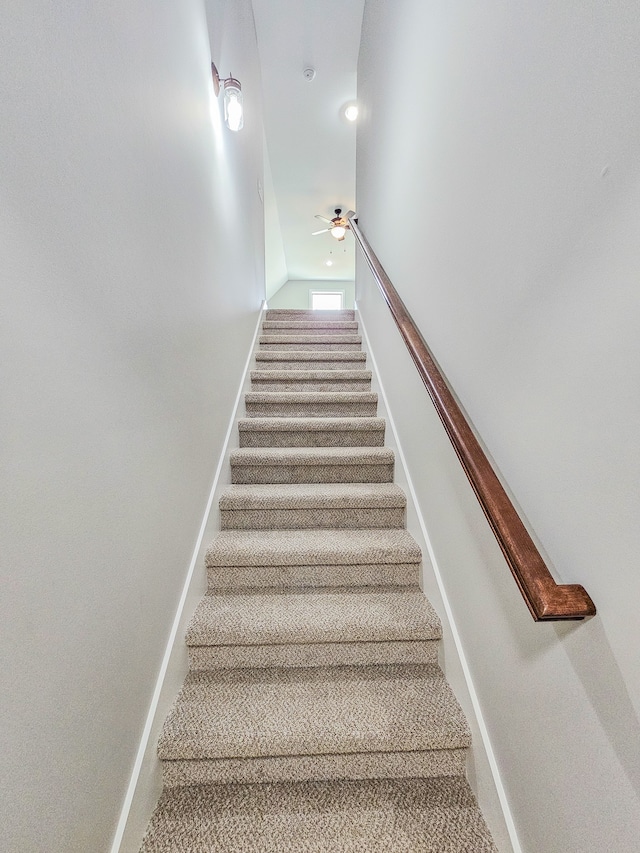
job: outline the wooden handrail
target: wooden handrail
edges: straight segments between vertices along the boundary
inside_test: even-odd
[[[467,476],[494,533],[522,595],[535,621],[580,620],[596,613],[595,605],[583,587],[577,584],[556,584],[543,559],[498,478],[447,384],[418,328],[358,225],[357,220],[351,218],[350,227],[382,293]]]

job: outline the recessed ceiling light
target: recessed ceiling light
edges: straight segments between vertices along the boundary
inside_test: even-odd
[[[330,260],[325,261],[325,265],[328,267],[330,267],[333,265],[333,261],[329,259]]]
[[[355,104],[350,104],[345,108],[344,113],[345,117],[348,121],[353,122],[357,119],[358,115],[358,106]]]

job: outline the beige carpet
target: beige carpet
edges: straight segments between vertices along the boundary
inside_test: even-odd
[[[423,779],[294,783],[173,788],[164,792],[143,847],[143,853],[309,853],[461,853],[494,853],[495,848],[468,786],[461,776],[427,780]]]
[[[239,448],[231,453],[231,484],[220,500],[221,532],[206,552],[209,592],[198,607],[187,633],[190,672],[163,729],[158,748],[165,788],[149,826],[141,853],[220,851],[251,853],[361,853],[428,851],[483,853],[496,850],[464,775],[470,736],[464,716],[437,663],[441,631],[439,619],[419,588],[421,550],[405,529],[406,497],[393,482],[394,454],[384,446],[384,421],[377,417],[377,404],[353,312],[268,311],[239,428]]]

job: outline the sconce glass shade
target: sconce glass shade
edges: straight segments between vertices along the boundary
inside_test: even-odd
[[[226,125],[233,131],[239,131],[243,126],[243,99],[240,82],[234,78],[230,77],[223,81],[224,91],[224,117]]]
[[[330,231],[331,235],[338,240],[342,240],[346,233],[346,228],[342,226],[334,226]]]

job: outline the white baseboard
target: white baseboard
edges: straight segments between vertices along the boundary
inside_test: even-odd
[[[405,482],[417,519],[422,537],[441,598],[445,616],[463,676],[474,718],[472,727],[479,733],[504,822],[513,853],[522,853],[514,822],[478,697],[451,606],[442,577],[440,568],[412,481],[399,437],[380,376],[375,358],[362,316],[358,313],[358,322],[365,344],[367,353],[378,388],[388,424],[390,428]]]
[[[175,682],[181,684],[187,672],[186,649],[183,644],[181,627],[191,615],[186,607],[187,602],[193,597],[195,568],[200,562],[214,499],[221,484],[220,480],[229,452],[230,439],[237,420],[247,382],[250,365],[267,305],[263,302],[243,372],[202,520],[173,622],[137,752],[136,757],[111,848],[111,853],[127,853],[139,850],[145,828],[161,789],[159,760],[156,755],[156,736],[176,695]],[[148,790],[145,797],[139,790],[144,766],[149,770],[146,778]],[[136,799],[140,801],[135,827],[131,825]],[[201,598],[201,591],[197,591],[197,599]],[[167,681],[171,681],[171,685],[167,690]]]

